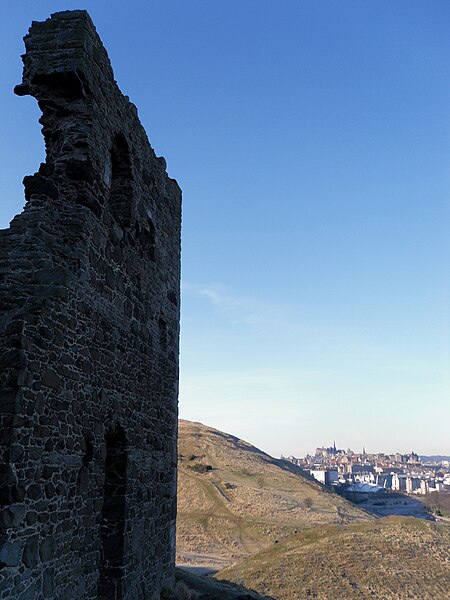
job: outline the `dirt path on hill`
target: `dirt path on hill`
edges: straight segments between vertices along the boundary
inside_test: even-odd
[[[219,487],[218,483],[211,480],[206,480],[202,477],[186,473],[190,478],[194,479],[196,483],[203,491],[205,495],[211,502],[213,506],[213,510],[209,513],[201,512],[189,512],[180,513],[185,518],[201,521],[203,526],[214,541],[221,546],[224,546],[223,541],[218,538],[211,527],[208,526],[208,518],[205,520],[205,516],[210,518],[225,518],[233,523],[237,531],[237,536],[244,554],[252,554],[262,549],[266,546],[265,542],[257,537],[251,530],[250,523],[242,521],[242,518],[234,514],[227,505],[230,501]],[[225,547],[231,554],[231,549]]]

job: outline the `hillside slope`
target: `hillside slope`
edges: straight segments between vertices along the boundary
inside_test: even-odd
[[[444,600],[450,598],[450,530],[447,526],[410,517],[387,517],[374,522],[362,523],[343,526],[327,526],[302,532],[275,546],[218,573],[215,577],[242,584],[281,600],[296,600],[314,598],[321,600],[364,599],[375,598],[379,600]]]
[[[242,440],[198,423],[179,420],[179,459],[177,541],[177,562],[181,565],[200,565],[220,568],[260,551],[301,530],[331,523],[342,524],[370,520],[374,518],[335,494],[326,491],[320,486],[302,476],[300,470],[289,463],[275,459]]]

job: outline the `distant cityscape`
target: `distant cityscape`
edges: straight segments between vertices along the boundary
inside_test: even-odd
[[[331,447],[317,447],[314,455],[307,455],[302,458],[291,456],[283,458],[300,467],[321,483],[325,485],[344,486],[352,491],[379,492],[385,490],[389,490],[411,494],[424,495],[434,492],[450,490],[450,456],[420,456],[414,452],[402,454],[367,453],[363,447],[361,453],[336,448],[335,442]]]

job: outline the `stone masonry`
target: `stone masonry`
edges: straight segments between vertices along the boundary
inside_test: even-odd
[[[157,598],[162,587],[173,585],[175,540],[181,193],[176,181],[167,177],[165,160],[156,156],[137,117],[136,107],[118,89],[106,52],[86,11],[69,11],[55,14],[45,22],[34,22],[25,38],[24,73],[15,93],[35,97],[42,112],[41,123],[46,146],[46,161],[35,175],[24,178],[26,207],[0,235],[0,400],[1,440],[0,492],[0,599],[17,600],[138,600]]]

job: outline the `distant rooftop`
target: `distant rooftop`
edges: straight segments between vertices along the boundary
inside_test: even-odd
[[[346,491],[350,492],[361,493],[371,493],[384,492],[387,490],[383,487],[379,486],[375,484],[367,483],[356,483],[348,487]]]

